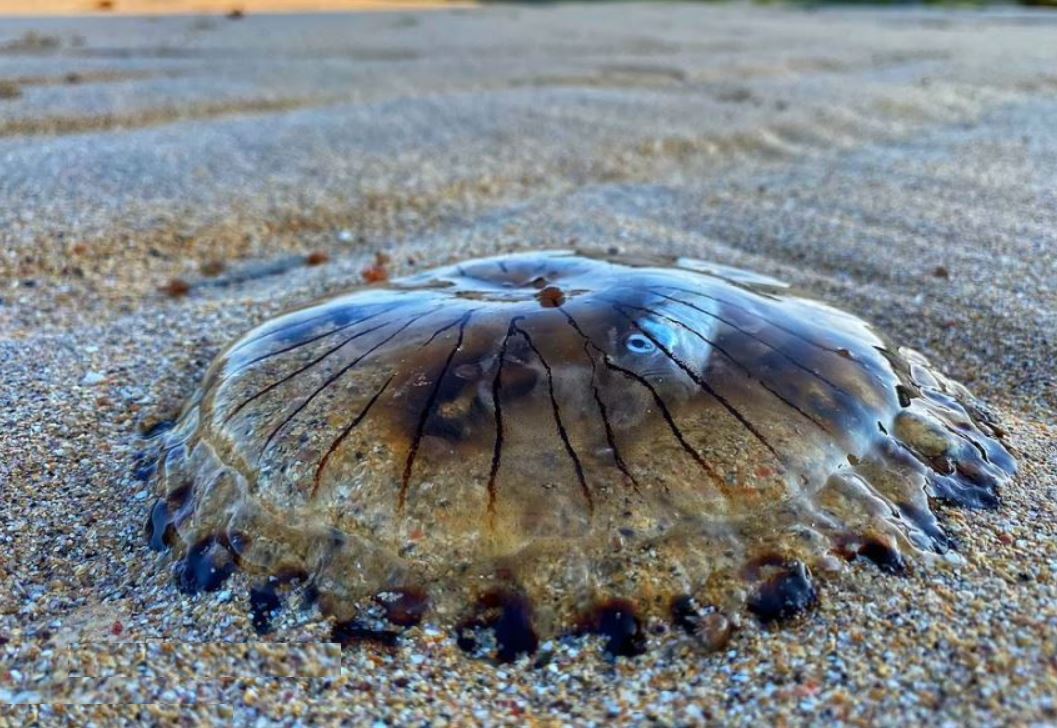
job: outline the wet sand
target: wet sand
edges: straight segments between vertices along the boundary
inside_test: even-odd
[[[1057,382],[1057,72],[1057,15],[1022,11],[828,10],[811,12],[738,6],[618,5],[220,19],[17,19],[0,29],[0,250],[0,701],[145,704],[38,710],[54,721],[146,717],[375,719],[396,723],[629,721],[694,722],[1051,722],[1057,719]],[[169,560],[148,550],[141,531],[152,493],[135,471],[140,431],[173,415],[225,343],[276,311],[348,288],[382,251],[394,276],[472,255],[536,248],[578,247],[687,254],[772,275],[873,322],[962,381],[1001,415],[1022,470],[997,511],[941,511],[960,548],[949,564],[893,578],[860,561],[824,581],[820,606],[791,625],[769,630],[748,619],[720,653],[709,653],[690,635],[658,627],[645,657],[607,660],[595,639],[555,640],[537,661],[498,667],[462,656],[450,635],[426,625],[411,630],[396,647],[328,647],[329,625],[293,594],[267,637],[254,634],[243,575],[215,593],[189,597],[173,588]],[[7,709],[21,721],[38,708]]]

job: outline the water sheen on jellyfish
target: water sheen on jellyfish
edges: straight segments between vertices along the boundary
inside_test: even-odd
[[[793,293],[775,279],[697,261],[603,258],[545,251],[469,261],[342,295],[278,317],[249,332],[218,357],[177,423],[159,443],[160,498],[148,518],[147,534],[156,548],[175,550],[177,581],[188,590],[214,589],[238,566],[265,584],[300,577],[344,634],[358,634],[361,616],[374,607],[400,627],[425,618],[455,628],[469,650],[482,630],[493,630],[495,655],[504,660],[533,650],[543,636],[584,629],[605,632],[616,652],[640,652],[644,620],[673,617],[684,626],[747,610],[764,622],[790,617],[815,603],[817,576],[848,560],[864,559],[898,572],[952,548],[929,502],[985,507],[997,504],[997,490],[1016,470],[995,419],[964,387],[940,374],[918,353],[891,345],[863,320]]]

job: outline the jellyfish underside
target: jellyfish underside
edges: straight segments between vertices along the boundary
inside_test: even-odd
[[[753,611],[763,621],[788,618],[815,601],[813,574],[858,555],[891,572],[950,548],[929,501],[977,507],[996,504],[998,487],[1015,471],[994,418],[961,386],[940,374],[917,352],[893,348],[863,321],[792,293],[772,279],[688,260],[636,261],[554,252],[521,254],[471,261],[341,296],[279,317],[248,333],[217,359],[175,427],[163,437],[159,459],[161,494],[147,525],[153,545],[175,549],[178,580],[189,590],[214,588],[236,566],[259,578],[307,580],[323,611],[347,628],[381,594],[416,595],[414,613],[463,630],[494,629],[501,659],[532,651],[540,637],[576,629],[606,632],[617,650],[638,651],[636,632],[643,620],[681,610]]]

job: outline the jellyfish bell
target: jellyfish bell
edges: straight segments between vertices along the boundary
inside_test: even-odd
[[[714,610],[748,609],[764,621],[786,618],[817,600],[813,571],[831,568],[835,558],[865,558],[891,571],[950,547],[928,499],[988,506],[1016,468],[1003,447],[996,422],[967,390],[938,373],[921,355],[894,346],[854,316],[801,297],[771,278],[695,261],[592,257],[558,250],[468,261],[329,299],[276,318],[246,334],[219,356],[175,427],[159,440],[158,499],[147,523],[152,546],[173,549],[179,584],[189,590],[215,588],[236,566],[258,579],[296,573],[308,581],[323,610],[345,625],[385,594],[416,594],[407,609],[456,628],[497,630],[502,656],[530,648],[543,635],[579,628],[632,630],[613,649],[637,651],[636,621],[693,601]]]

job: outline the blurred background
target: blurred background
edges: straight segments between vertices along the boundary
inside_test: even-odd
[[[448,7],[465,7],[507,0],[44,0],[38,3],[27,0],[0,0],[0,15],[82,14],[95,13],[146,14],[240,13],[255,12],[334,12],[354,10],[434,9]],[[918,0],[837,0],[837,4],[886,5],[908,5],[927,4],[954,7],[988,6],[1010,3],[1039,6],[1057,6],[1057,0]],[[833,4],[824,0],[784,0],[791,3],[811,6]],[[520,4],[553,4],[553,0],[520,0]],[[757,0],[765,3],[778,2],[783,0]]]

